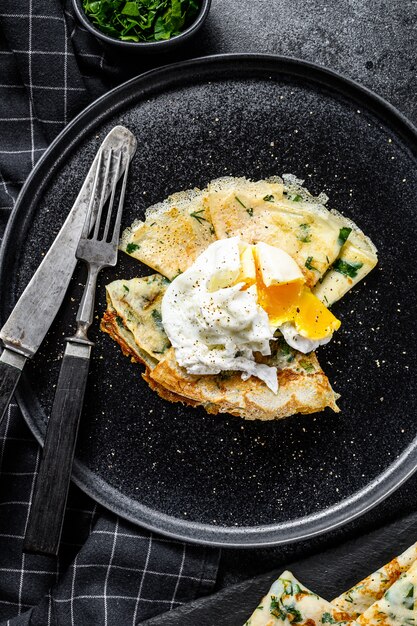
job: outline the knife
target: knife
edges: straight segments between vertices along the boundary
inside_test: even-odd
[[[82,187],[61,229],[37,270],[23,292],[9,317],[0,332],[0,337],[5,348],[0,356],[0,423],[4,415],[27,359],[34,356],[42,342],[62,303],[77,262],[75,252],[80,238],[93,188],[93,182],[99,159],[100,152],[106,149],[120,150],[129,156],[122,161],[128,164],[135,152],[137,143],[133,134],[124,126],[115,126],[104,140],[92,164]],[[110,192],[110,184],[105,192],[106,199]],[[120,177],[124,172],[124,167],[119,171]]]

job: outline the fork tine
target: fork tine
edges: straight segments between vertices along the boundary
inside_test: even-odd
[[[90,225],[94,206],[97,187],[101,169],[103,157],[103,151],[100,152],[98,159],[97,166],[94,178],[93,185],[90,197],[89,205],[87,211],[81,236],[81,238],[87,238],[90,231]]]
[[[117,245],[119,239],[120,233],[120,229],[122,214],[124,206],[124,200],[128,174],[129,168],[129,158],[128,156],[126,165],[123,179],[122,188],[120,194],[119,203],[111,242],[113,245]]]
[[[119,177],[120,168],[121,162],[121,152],[118,153],[116,168],[116,173],[114,177],[113,186],[109,203],[109,207],[104,231],[103,236],[103,240],[105,241],[107,240],[113,208],[116,189]]]
[[[97,213],[94,231],[93,236],[94,239],[97,239],[103,210],[104,204],[105,204],[106,190],[108,183],[111,162],[112,160],[113,150],[114,149],[110,148],[109,153],[107,160],[104,178],[102,186],[101,193],[99,208]],[[109,207],[109,212],[111,209],[111,204]]]

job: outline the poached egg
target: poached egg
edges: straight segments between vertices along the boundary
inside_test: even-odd
[[[258,352],[264,356],[270,355],[270,341],[274,339],[275,330],[279,329],[287,343],[299,351],[307,353],[331,339],[333,332],[339,328],[340,322],[306,286],[304,276],[296,262],[285,251],[262,242],[252,245],[235,237],[216,241],[209,246],[184,273],[177,276],[168,287],[162,301],[162,323],[174,349],[177,362],[189,373],[197,375],[218,374],[223,371],[241,371],[244,381],[253,375],[263,380],[275,394],[278,390],[277,368],[256,362],[254,353]]]

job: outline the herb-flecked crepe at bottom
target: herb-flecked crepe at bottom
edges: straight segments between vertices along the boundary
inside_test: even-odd
[[[325,624],[348,624],[352,626],[415,626],[417,620],[417,544],[413,544],[409,549],[361,581],[331,602],[325,600],[302,585],[291,572],[285,571],[273,584],[244,626],[280,626],[294,624],[308,624],[308,626],[319,626]]]
[[[279,179],[253,182],[246,179],[224,178],[214,181],[203,191],[195,189],[175,194],[147,210],[145,222],[137,221],[123,233],[120,248],[158,273],[141,278],[115,281],[106,287],[108,305],[100,327],[119,343],[125,355],[147,366],[142,378],[164,399],[194,406],[201,405],[210,413],[228,413],[248,419],[279,419],[298,413],[315,413],[329,407],[336,411],[338,394],[334,392],[314,353],[304,354],[289,347],[278,330],[272,342],[270,356],[255,355],[256,361],[276,368],[279,387],[277,395],[255,376],[243,381],[239,371],[222,372],[215,375],[191,375],[178,364],[162,323],[161,302],[169,282],[190,267],[201,253],[217,239],[238,236],[249,243],[264,242],[284,250],[298,262],[307,284],[327,307],[341,297],[373,268],[377,261],[375,247],[354,223],[324,206],[325,198],[312,196],[291,176],[284,183]]]

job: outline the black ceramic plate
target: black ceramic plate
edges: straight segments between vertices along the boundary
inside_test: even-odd
[[[210,179],[227,174],[257,178],[289,172],[306,179],[306,186],[316,193],[324,190],[330,197],[329,204],[355,220],[378,245],[381,263],[369,278],[333,308],[343,324],[335,340],[319,351],[320,362],[341,397],[339,416],[329,411],[311,416],[298,416],[276,423],[245,422],[232,416],[208,416],[204,410],[186,408],[161,401],[140,379],[141,368],[122,356],[118,347],[98,330],[98,319],[105,308],[104,284],[115,278],[147,274],[149,270],[121,253],[117,269],[102,273],[98,294],[95,346],[74,469],[74,480],[95,499],[127,519],[169,535],[205,543],[241,546],[279,544],[321,533],[363,513],[395,489],[415,468],[417,435],[414,350],[416,340],[415,309],[416,259],[417,131],[398,112],[370,92],[332,72],[300,61],[263,55],[234,55],[196,60],[154,71],[120,86],[93,104],[68,126],[44,156],[22,192],[5,239],[1,269],[2,311],[3,320],[52,242],[72,203],[101,140],[114,124],[124,124],[136,134],[139,147],[133,163],[123,224],[142,216],[146,207],[175,191],[206,184]],[[75,302],[79,298],[82,272],[76,273],[68,297],[38,355],[27,368],[18,392],[18,401],[35,436],[42,441],[65,336],[73,329]]]

